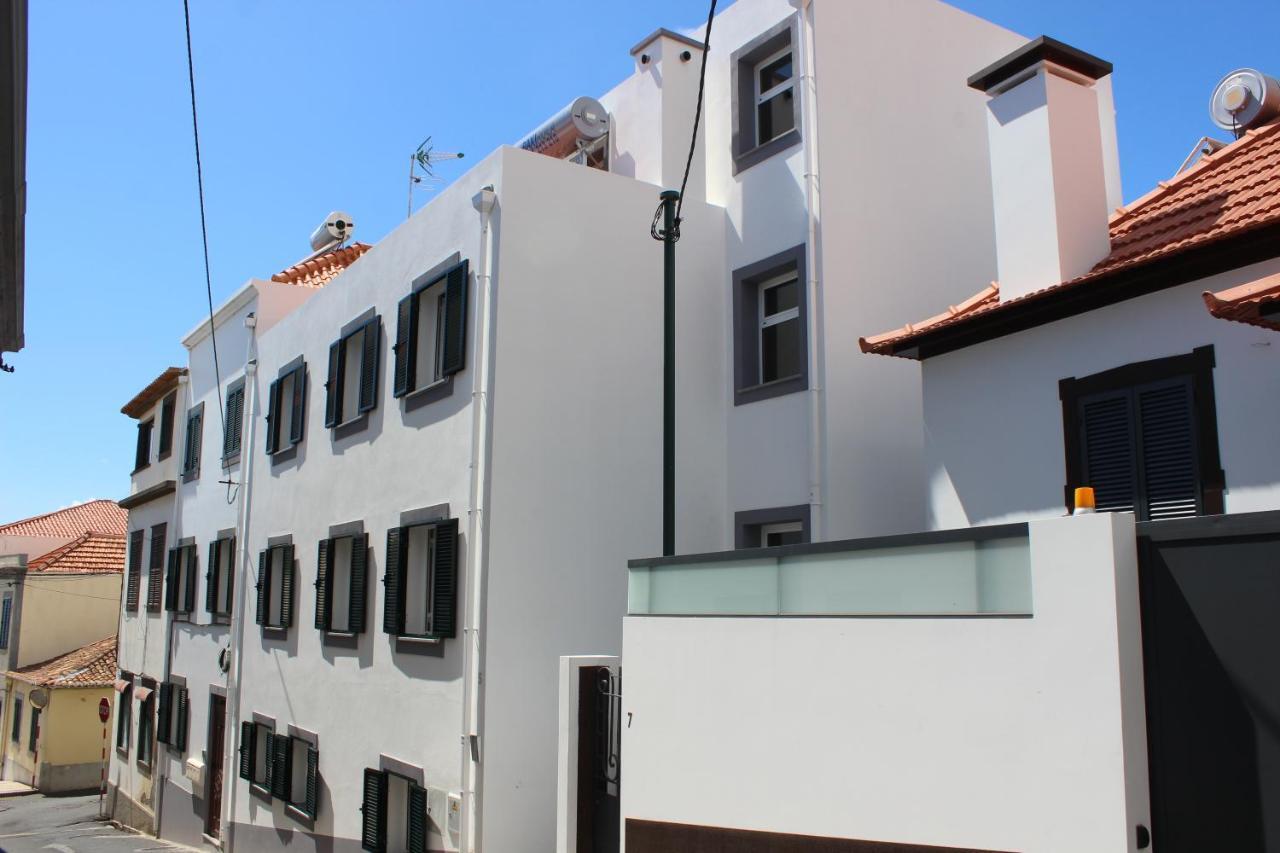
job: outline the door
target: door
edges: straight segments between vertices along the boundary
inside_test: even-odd
[[[577,853],[618,853],[620,837],[620,774],[621,668],[601,666],[580,668],[578,732],[577,827]]]
[[[220,837],[220,819],[223,784],[224,752],[226,701],[224,697],[219,695],[211,695],[207,755],[207,786],[205,831],[211,837],[216,838]]]
[[[1280,853],[1280,617],[1280,513],[1258,513],[1138,524],[1154,850],[1166,853],[1231,849],[1235,853]]]

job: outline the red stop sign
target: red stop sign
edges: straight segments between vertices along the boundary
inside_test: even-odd
[[[110,716],[110,704],[107,698],[103,697],[100,701],[98,708],[98,715],[101,722],[106,723]]]

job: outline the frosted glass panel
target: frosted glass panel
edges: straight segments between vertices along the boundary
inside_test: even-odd
[[[644,570],[648,575],[648,609],[640,612],[675,614],[714,614],[775,615],[778,607],[777,564],[772,558],[657,567]]]

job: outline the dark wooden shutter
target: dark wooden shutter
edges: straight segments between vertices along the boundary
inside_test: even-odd
[[[256,623],[260,625],[266,625],[266,619],[268,612],[268,598],[270,590],[270,574],[271,568],[270,549],[260,552],[258,571],[258,578],[256,586],[257,593],[256,612]]]
[[[292,773],[292,760],[291,738],[287,735],[273,734],[271,741],[272,753],[272,778],[271,789],[273,796],[288,801],[291,793]]]
[[[240,733],[239,758],[239,777],[252,782],[255,759],[254,747],[256,738],[255,723],[251,721],[242,721]]]
[[[178,607],[178,597],[180,582],[180,564],[182,552],[182,548],[173,548],[168,551],[167,567],[165,577],[164,604],[165,610],[176,611]]]
[[[185,579],[185,584],[183,607],[183,612],[190,614],[195,610],[198,569],[198,556],[196,547],[193,543],[184,549],[185,567],[180,566],[180,570]]]
[[[1194,516],[1200,512],[1200,486],[1193,392],[1191,381],[1188,377],[1138,388],[1135,392],[1140,429],[1139,436],[1141,449],[1142,487],[1146,518],[1153,520]]]
[[[339,339],[330,345],[328,359],[328,375],[325,385],[326,392],[325,427],[330,428],[337,425],[341,416],[342,400],[343,341]]]
[[[176,403],[176,395],[171,395],[162,402],[160,424],[160,433],[158,447],[158,458],[169,455],[172,450]]]
[[[318,543],[315,587],[316,591],[315,602],[315,628],[322,631],[327,631],[332,623],[330,609],[331,599],[329,594],[333,547],[334,539],[323,539]]]
[[[367,592],[368,540],[366,534],[359,534],[352,537],[352,545],[350,575],[348,630],[352,633],[363,633],[366,626]]]
[[[362,812],[362,832],[361,836],[362,850],[378,853],[386,853],[386,824],[385,805],[387,797],[387,776],[384,772],[370,768],[365,768],[364,773]]]
[[[417,294],[410,294],[399,301],[397,308],[397,320],[396,341],[393,348],[394,358],[394,373],[393,396],[401,397],[413,390],[415,385],[416,345]]]
[[[1127,390],[1090,395],[1081,398],[1079,404],[1080,439],[1082,466],[1080,486],[1090,486],[1095,490],[1096,506],[1099,511],[1132,512],[1137,504],[1137,477],[1133,412],[1131,395]]]
[[[218,574],[219,568],[219,549],[222,540],[212,540],[209,545],[205,579],[206,583],[206,612],[213,615],[218,612],[216,599],[219,582]]]
[[[268,455],[273,454],[279,449],[279,407],[281,403],[280,398],[280,380],[270,382],[266,419],[265,442],[265,451]]]
[[[436,637],[451,638],[455,636],[458,519],[451,519],[435,525],[434,557],[432,565],[432,594],[429,633]]]
[[[404,606],[402,588],[404,574],[405,550],[407,539],[405,528],[396,528],[388,529],[387,538],[384,584],[384,616],[383,625],[385,633],[399,635],[404,633]]]
[[[164,577],[163,573],[165,556],[165,547],[167,524],[163,523],[152,527],[150,549],[147,606],[148,612],[160,612],[162,605],[162,597]]]
[[[281,602],[281,627],[287,628],[292,626],[295,600],[295,570],[294,545],[285,545],[282,549]]]
[[[145,541],[145,530],[136,530],[131,533],[129,542],[128,573],[125,601],[125,608],[129,613],[138,611],[143,548]]]
[[[150,436],[152,425],[151,421],[138,423],[138,430],[135,457],[135,471],[144,468],[149,464],[150,450]]]
[[[468,263],[464,261],[448,273],[445,289],[445,301],[444,338],[442,353],[441,376],[453,375],[464,368],[466,351],[467,323]]]
[[[202,442],[202,415],[199,411],[188,415],[184,454],[183,473],[188,474],[198,471],[200,460],[200,453]]]
[[[408,853],[427,853],[427,793],[425,789],[415,784],[410,784],[408,792]]]
[[[362,350],[358,412],[363,413],[373,409],[377,406],[378,375],[380,344],[380,319],[375,317],[365,325],[362,340]]]
[[[307,759],[305,793],[303,809],[308,816],[314,819],[318,811],[318,750],[313,747],[307,747]]]
[[[187,745],[187,741],[189,718],[189,700],[187,688],[182,686],[174,686],[173,712],[176,716],[176,728],[174,732],[174,744],[180,752],[185,752]]]
[[[226,457],[235,455],[240,451],[243,409],[243,386],[227,393],[226,405],[223,456]]]
[[[304,436],[305,418],[305,401],[307,381],[305,366],[299,366],[293,373],[294,379],[291,406],[291,425],[289,439],[291,445],[295,445],[301,442]]]
[[[169,744],[172,721],[173,687],[171,683],[165,682],[158,686],[159,697],[158,701],[157,724],[158,730],[156,736],[157,741]]]

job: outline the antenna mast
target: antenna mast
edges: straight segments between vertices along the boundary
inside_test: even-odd
[[[438,152],[433,149],[432,136],[428,136],[410,157],[411,162],[409,176],[407,218],[412,215],[413,205],[413,192],[416,185],[425,181],[431,184],[438,184],[443,181],[434,173],[433,164],[448,160],[460,159],[464,158],[464,153]]]

